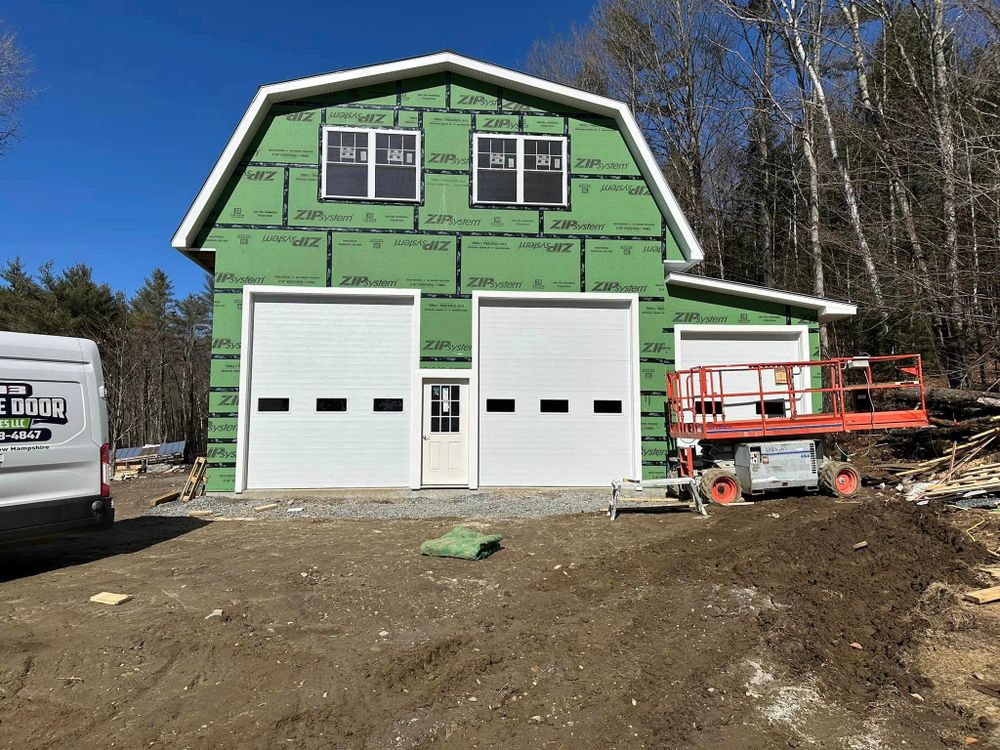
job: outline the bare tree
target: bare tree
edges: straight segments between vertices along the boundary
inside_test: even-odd
[[[0,21],[0,156],[9,148],[18,135],[19,122],[16,116],[21,106],[30,99],[34,92],[28,87],[28,79],[30,74],[29,57],[19,45],[14,31],[4,27],[3,21]]]
[[[865,302],[857,319],[822,328],[826,352],[914,350],[927,354],[928,371],[955,384],[1000,390],[1000,55],[1000,7],[995,0],[599,0],[589,27],[574,31],[574,39],[592,39],[588,44],[537,45],[536,49],[558,52],[569,70],[579,71],[584,58],[605,92],[630,104],[706,250],[705,273]]]

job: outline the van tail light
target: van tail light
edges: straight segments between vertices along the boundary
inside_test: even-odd
[[[110,451],[109,444],[106,443],[101,446],[100,451],[101,474],[100,475],[100,495],[107,498],[111,496],[110,479]]]

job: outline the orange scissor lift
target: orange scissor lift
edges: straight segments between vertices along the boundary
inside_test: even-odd
[[[921,356],[910,354],[698,367],[666,374],[670,436],[682,443],[678,449],[678,474],[696,481],[702,497],[724,505],[740,500],[744,491],[754,493],[786,487],[819,488],[835,496],[848,497],[856,493],[861,480],[853,465],[823,457],[823,435],[928,425]]]

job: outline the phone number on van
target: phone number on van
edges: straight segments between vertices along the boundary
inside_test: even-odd
[[[50,440],[52,436],[51,430],[47,429],[29,429],[27,430],[0,430],[0,443],[7,442],[40,442]]]

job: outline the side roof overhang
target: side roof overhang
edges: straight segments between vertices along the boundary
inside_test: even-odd
[[[850,303],[735,282],[727,281],[691,274],[673,272],[668,274],[666,280],[668,286],[683,287],[725,294],[742,298],[773,302],[816,311],[819,322],[829,322],[853,316],[857,313],[857,306]]]
[[[703,261],[702,249],[666,180],[633,115],[625,103],[446,51],[434,54],[265,85],[260,87],[176,231],[171,244],[204,267],[211,263],[210,251],[194,248],[196,237],[241,159],[246,148],[264,121],[271,106],[276,103],[327,94],[337,91],[444,72],[454,72],[511,90],[543,98],[584,111],[612,118],[618,123],[625,141],[636,158],[639,167],[684,256],[684,260],[668,263],[670,270],[683,270]]]

